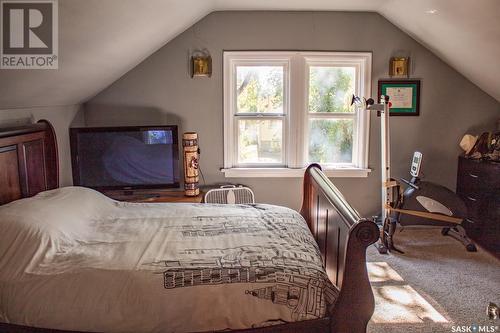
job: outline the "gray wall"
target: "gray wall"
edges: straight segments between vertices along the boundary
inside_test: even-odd
[[[60,186],[67,186],[72,184],[71,163],[69,137],[69,128],[71,124],[78,120],[83,121],[79,117],[83,116],[82,112],[78,117],[80,106],[76,105],[71,106],[40,107],[34,108],[8,109],[0,109],[0,127],[6,127],[26,124],[35,122],[41,119],[49,120],[55,129],[58,141],[59,162],[60,168]]]
[[[207,183],[228,181],[245,183],[254,189],[258,201],[283,205],[298,209],[301,201],[301,179],[226,179],[219,170],[223,165],[223,121],[222,50],[316,50],[339,51],[373,51],[372,95],[376,94],[378,79],[387,77],[389,58],[402,49],[412,57],[412,77],[422,80],[420,117],[392,117],[392,159],[395,176],[406,176],[412,151],[419,149],[424,155],[423,171],[427,180],[436,181],[454,189],[455,183],[459,140],[464,133],[492,129],[496,120],[500,115],[500,104],[407,35],[376,13],[326,12],[216,12],[207,16],[152,55],[85,105],[85,120],[88,125],[172,123],[180,125],[180,131],[198,131],[200,139],[201,163]],[[344,178],[332,179],[348,199],[362,214],[369,215],[378,212],[380,167],[379,119],[373,115],[371,119],[369,165],[373,170],[368,178]],[[188,58],[189,50],[207,48],[213,56],[213,76],[209,79],[191,79],[188,74]]]

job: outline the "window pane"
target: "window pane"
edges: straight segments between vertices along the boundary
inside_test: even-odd
[[[276,163],[282,163],[282,120],[275,119],[263,120],[255,120],[239,120],[239,125],[238,163],[242,164],[245,163],[267,163],[271,164]]]
[[[309,122],[309,162],[324,163],[352,163],[353,137],[353,131],[354,121],[351,119],[311,119]]]
[[[283,113],[283,66],[237,66],[236,92],[237,96],[237,112],[244,113],[262,113],[266,112],[271,113]]]
[[[354,112],[354,110],[350,105],[351,98],[355,91],[355,67],[329,67],[311,66],[309,76],[309,112],[338,112],[342,113],[349,112]]]

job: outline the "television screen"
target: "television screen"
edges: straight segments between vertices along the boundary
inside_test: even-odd
[[[155,127],[79,128],[71,128],[71,142],[73,161],[73,173],[75,185],[83,186],[100,189],[123,188],[172,187],[179,187],[177,126],[161,126]]]

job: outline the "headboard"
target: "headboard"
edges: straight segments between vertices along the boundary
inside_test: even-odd
[[[59,184],[59,178],[57,144],[56,134],[50,122],[45,120],[41,120],[36,123],[18,127],[4,128],[0,128],[0,205],[19,199],[32,196],[42,191],[58,188]]]

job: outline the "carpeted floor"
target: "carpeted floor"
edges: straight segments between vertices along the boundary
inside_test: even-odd
[[[439,229],[412,229],[408,228],[395,234],[395,245],[405,252],[404,254],[392,253],[382,256],[372,245],[368,250],[368,268],[375,296],[376,306],[374,315],[368,326],[368,333],[417,332],[453,332],[453,326],[492,325],[493,329],[485,332],[500,332],[500,320],[490,321],[486,314],[486,308],[490,301],[500,306],[500,261],[481,249],[474,253],[466,252],[463,246],[453,238],[441,236]],[[477,332],[473,326],[471,332]]]

